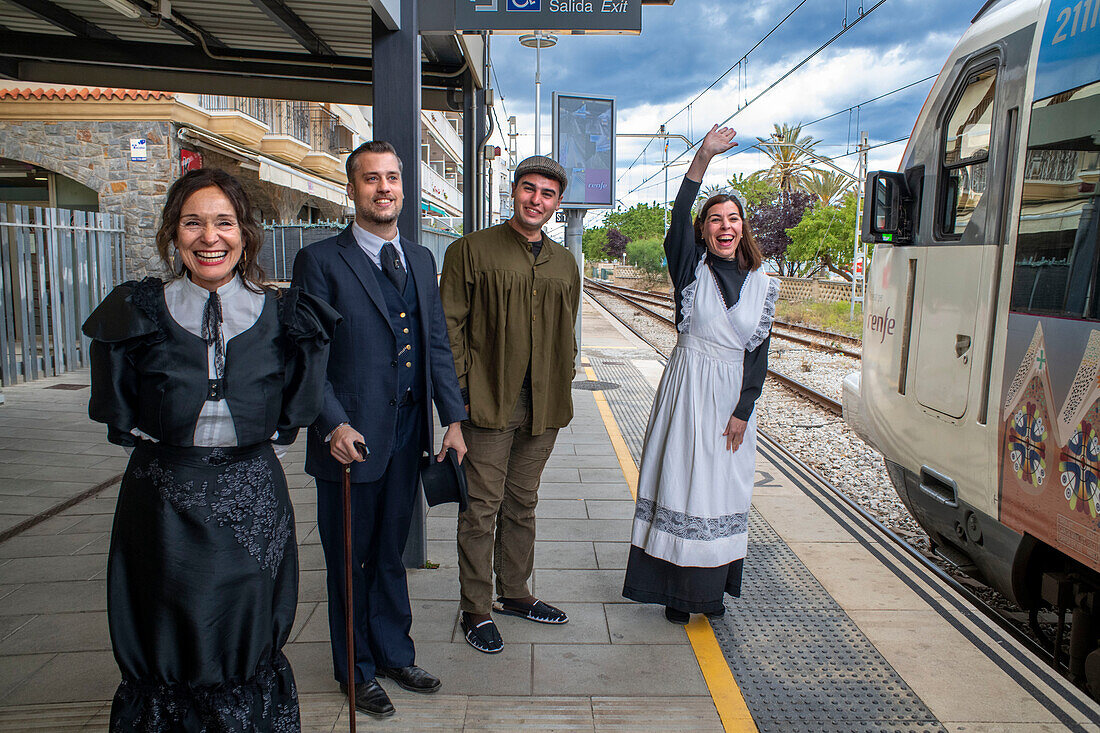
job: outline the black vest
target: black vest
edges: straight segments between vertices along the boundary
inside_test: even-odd
[[[159,294],[160,319],[165,339],[132,355],[139,378],[137,386],[137,428],[169,445],[192,446],[197,417],[206,400],[211,398],[207,367],[207,344],[175,322],[164,305],[162,287]],[[226,344],[224,377],[218,397],[227,399],[239,446],[249,445],[269,439],[276,429],[281,407],[284,382],[285,346],[280,334],[276,296],[268,292],[258,321]]]
[[[396,348],[393,364],[397,370],[398,400],[402,399],[411,391],[412,398],[419,403],[424,397],[424,370],[427,355],[421,352],[419,335],[421,331],[421,314],[419,310],[417,289],[412,274],[408,272],[403,293],[398,293],[397,289],[384,273],[370,261],[372,271],[383,293],[386,302],[389,320],[394,332]]]

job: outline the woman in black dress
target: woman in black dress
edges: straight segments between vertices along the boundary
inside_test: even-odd
[[[156,238],[159,254],[169,269],[177,256],[179,275],[166,283],[154,278],[127,282],[111,292],[82,327],[91,340],[91,418],[108,426],[108,440],[132,449],[117,503],[108,561],[108,617],[113,649],[123,677],[111,710],[111,731],[295,731],[301,729],[293,673],[281,650],[290,633],[297,602],[297,558],[294,520],[285,478],[274,448],[292,443],[299,427],[309,425],[320,410],[329,337],[340,316],[324,303],[294,290],[281,294],[263,285],[256,257],[263,241],[246,194],[237,179],[218,169],[203,169],[183,175],[170,189]]]

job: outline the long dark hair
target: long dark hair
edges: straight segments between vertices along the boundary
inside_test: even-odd
[[[218,188],[232,203],[242,236],[243,250],[236,269],[247,287],[255,292],[264,292],[265,275],[258,261],[258,254],[263,242],[262,231],[253,216],[249,197],[238,179],[223,170],[216,168],[204,168],[190,171],[181,177],[170,187],[162,213],[161,224],[155,238],[157,249],[161,259],[169,271],[181,277],[188,270],[182,265],[177,273],[173,261],[174,241],[181,216],[182,207],[188,198],[199,190],[213,186]]]
[[[745,216],[744,208],[738,197],[725,193],[719,193],[710,197],[699,210],[694,222],[694,231],[697,244],[705,244],[703,237],[703,228],[709,209],[715,205],[731,201],[737,206],[742,222],[742,235],[736,253],[739,266],[746,271],[758,269],[763,261],[762,254],[753,234],[748,220]]]

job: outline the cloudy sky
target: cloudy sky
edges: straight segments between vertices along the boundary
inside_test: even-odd
[[[641,36],[562,36],[555,47],[542,51],[542,153],[550,152],[550,92],[614,96],[617,100],[619,133],[653,133],[666,120],[670,131],[698,141],[711,124],[737,113],[730,123],[738,132],[739,149],[712,164],[705,183],[720,183],[733,174],[767,167],[765,156],[747,148],[772,130],[772,123],[808,123],[938,73],[955,43],[981,5],[983,0],[887,0],[794,74],[739,113],[737,104],[753,98],[842,29],[846,11],[849,24],[858,16],[859,0],[808,0],[748,57],[746,66],[733,70],[687,109],[688,103],[732,66],[798,4],[799,0],[676,0],[672,7],[645,6]],[[856,148],[859,130],[867,130],[872,145],[908,136],[932,81],[928,80],[861,107],[858,112],[846,112],[808,126],[804,132],[822,141],[817,149],[852,173],[857,156],[840,157]],[[494,35],[491,47],[499,118],[506,124],[507,115],[518,116],[520,158],[534,152],[534,50],[522,47],[515,36]],[[619,139],[616,197],[626,204],[663,199],[663,174],[643,183],[660,170],[661,148],[656,140],[632,167],[646,140]],[[871,169],[895,169],[905,143],[872,149],[869,155]],[[669,171],[669,197],[673,197],[691,153]],[[670,141],[670,161],[685,150],[683,141]],[[868,10],[879,0],[862,0]]]

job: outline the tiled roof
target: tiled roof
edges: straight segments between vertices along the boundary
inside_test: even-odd
[[[45,100],[53,99],[64,100],[144,100],[167,99],[173,98],[173,93],[128,89],[76,87],[46,88],[38,87],[23,87],[21,88],[0,88],[0,100],[8,99]]]

